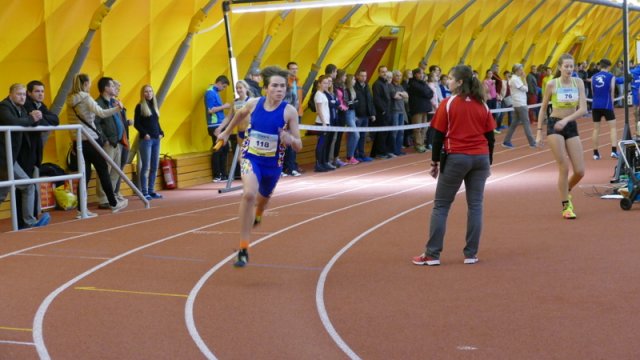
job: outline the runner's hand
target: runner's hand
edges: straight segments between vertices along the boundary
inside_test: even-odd
[[[280,139],[282,143],[288,146],[291,145],[294,140],[294,138],[289,132],[282,129],[280,129],[279,134]]]

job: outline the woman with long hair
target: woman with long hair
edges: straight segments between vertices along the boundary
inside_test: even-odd
[[[486,71],[485,79],[483,83],[486,99],[486,103],[490,110],[495,110],[497,107],[498,99],[498,95],[497,91],[496,82],[493,77],[494,77],[494,72],[490,69]],[[496,128],[495,131],[496,135],[501,133],[500,129]],[[497,114],[493,114],[494,119],[497,119]]]
[[[348,74],[346,78],[345,87],[345,98],[348,108],[345,114],[346,127],[356,128],[356,118],[355,107],[358,101],[354,86],[356,82],[355,76],[352,74]],[[359,132],[354,131],[348,133],[346,159],[348,164],[354,165],[360,162],[354,157],[357,144],[360,136]]]
[[[239,111],[247,102],[250,98],[251,94],[249,84],[244,80],[240,80],[236,82],[235,89],[238,96],[234,101],[234,104],[230,111],[221,124],[214,131],[216,138],[221,132],[225,130],[227,126],[233,118],[237,111]],[[237,127],[238,132],[238,136],[241,140],[244,139],[244,133],[248,124],[249,123],[239,124]]]
[[[154,199],[161,199],[162,195],[156,193],[154,188],[159,159],[160,141],[164,136],[162,129],[159,122],[159,111],[156,98],[152,86],[147,84],[141,88],[140,97],[140,101],[135,108],[134,119],[134,127],[138,130],[140,143],[139,147],[141,167],[140,180],[141,191],[147,200]]]
[[[547,108],[550,102],[553,108],[547,122],[546,134],[547,140],[558,166],[558,188],[562,204],[562,216],[566,219],[575,219],[576,217],[571,197],[570,192],[584,176],[585,173],[582,144],[579,137],[576,120],[587,113],[587,107],[584,82],[580,78],[572,77],[574,69],[574,58],[569,54],[562,54],[559,59],[558,64],[560,76],[548,82],[544,94],[540,110],[537,131],[537,140],[542,140],[542,125],[547,113]],[[569,167],[573,169],[573,173],[569,178]]]
[[[245,104],[250,100],[251,92],[249,84],[244,80],[237,80],[235,87],[236,93],[238,96],[234,101],[233,107],[220,125],[214,131],[214,136],[218,137],[222,131],[224,131],[237,112],[244,107]],[[242,145],[245,138],[245,133],[249,123],[246,121],[243,123],[237,125],[230,136],[229,141],[230,148],[234,149],[238,143]],[[241,176],[240,173],[239,164],[241,164],[242,156],[242,152],[239,152],[235,170],[233,177],[237,179]]]
[[[344,127],[346,123],[346,113],[348,109],[346,89],[346,83],[347,75],[345,69],[338,69],[334,86],[336,101],[336,111],[337,115],[335,124],[331,126]],[[343,132],[335,132],[335,134],[332,138],[332,157],[333,159],[332,164],[337,167],[341,167],[349,164],[349,161],[345,162],[339,159],[341,147]]]
[[[490,172],[494,142],[495,121],[485,102],[483,85],[473,75],[471,68],[465,65],[458,65],[452,69],[449,75],[449,88],[453,94],[439,105],[431,125],[434,129],[433,148],[430,175],[437,180],[434,204],[431,216],[429,238],[424,253],[411,259],[414,264],[431,266],[440,265],[440,254],[442,250],[449,210],[464,180],[468,211],[467,220],[466,245],[463,250],[465,264],[474,264],[478,262],[477,256],[482,226],[483,200],[485,184]]]
[[[93,164],[108,201],[110,207],[113,213],[115,213],[126,207],[128,203],[127,199],[117,199],[114,192],[109,172],[109,167],[106,161],[96,149],[89,143],[88,136],[99,142],[101,133],[95,121],[96,116],[103,118],[111,116],[121,111],[122,105],[118,102],[115,107],[108,109],[102,109],[89,93],[91,85],[91,80],[87,74],[79,73],[74,76],[72,90],[68,96],[66,101],[68,108],[67,114],[70,124],[83,125],[82,142],[83,159],[85,164],[86,184],[88,184],[91,178],[91,167]],[[79,196],[86,196],[86,188],[79,188]],[[87,217],[95,217],[97,214],[87,211]],[[78,218],[82,217],[79,212]]]

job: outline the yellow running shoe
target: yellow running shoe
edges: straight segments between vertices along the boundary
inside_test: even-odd
[[[562,212],[562,214],[563,218],[568,219],[575,219],[576,217],[575,212],[574,214],[573,208],[569,203]]]

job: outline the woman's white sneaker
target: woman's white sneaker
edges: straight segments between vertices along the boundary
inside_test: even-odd
[[[98,214],[91,212],[87,210],[86,213],[86,218],[90,218],[97,217],[98,215]],[[82,215],[80,211],[77,211],[77,214],[76,219],[82,219]]]
[[[465,264],[474,264],[478,263],[479,259],[475,256],[469,258],[465,258],[464,263]]]

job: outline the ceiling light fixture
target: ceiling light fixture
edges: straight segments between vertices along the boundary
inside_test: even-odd
[[[256,5],[248,5],[232,7],[232,13],[239,13],[262,12],[273,11],[280,11],[298,9],[307,9],[354,5],[363,4],[362,5],[380,3],[395,3],[408,1],[410,0],[317,0],[315,1],[303,1],[297,2],[275,3]]]

